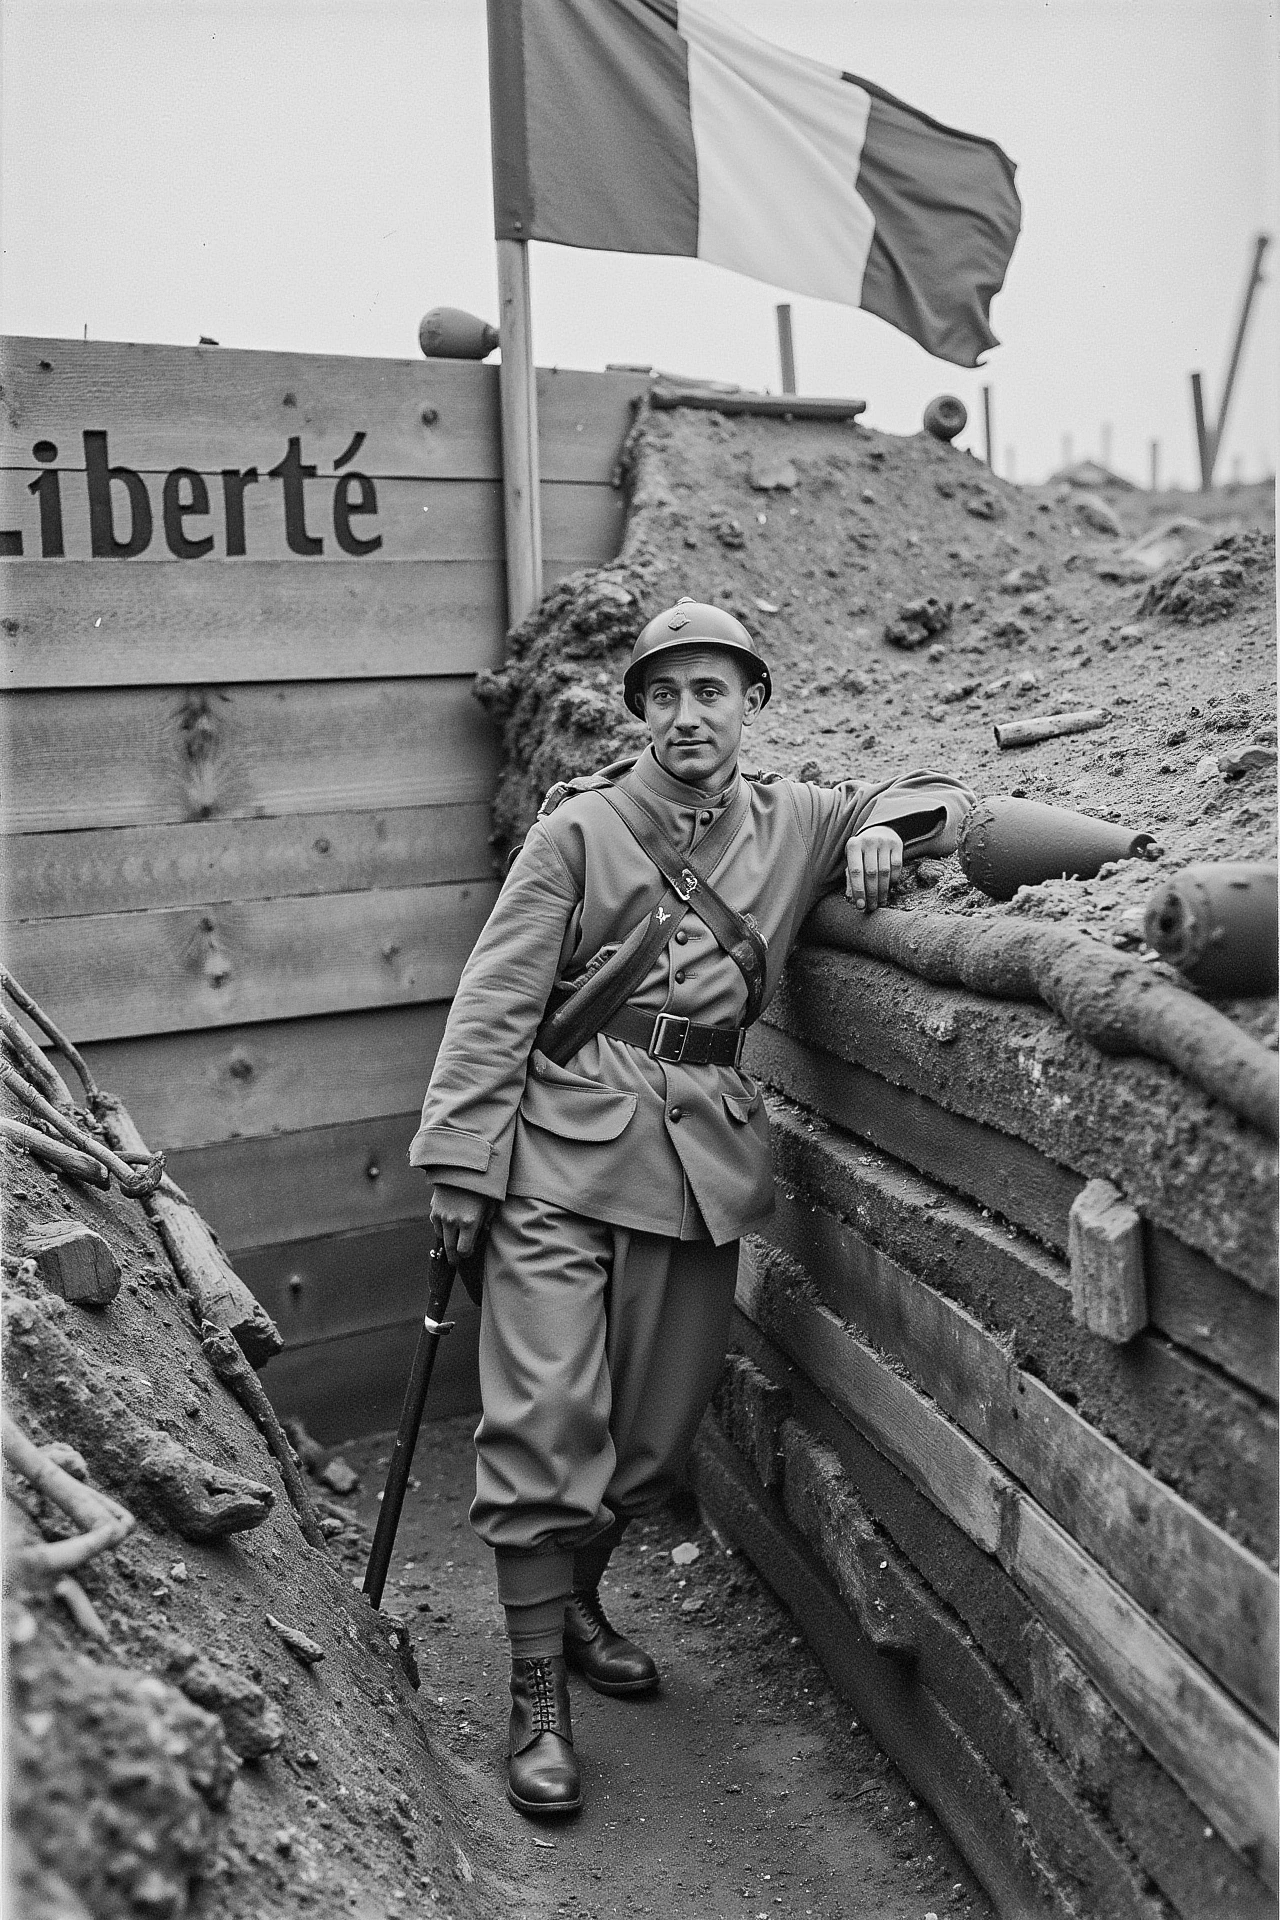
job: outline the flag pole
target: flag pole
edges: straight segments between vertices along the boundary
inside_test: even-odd
[[[499,322],[501,347],[500,388],[508,627],[516,627],[537,605],[542,595],[542,559],[536,381],[532,349],[528,242],[501,238],[496,241],[499,291]]]

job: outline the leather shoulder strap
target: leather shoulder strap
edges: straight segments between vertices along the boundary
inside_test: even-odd
[[[697,857],[679,854],[669,843],[661,824],[630,787],[618,785],[602,792],[677,897],[702,919],[719,944],[742,972],[748,995],[745,1025],[755,1020],[763,1000],[768,945],[756,926],[724,901],[710,884],[709,876],[735,836],[748,806],[743,787],[697,848]]]

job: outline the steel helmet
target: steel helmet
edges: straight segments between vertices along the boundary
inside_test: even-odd
[[[768,665],[758,653],[748,629],[732,614],[711,604],[696,602],[687,596],[652,619],[638,636],[624,678],[624,703],[638,718],[644,718],[642,692],[645,664],[656,654],[680,648],[711,646],[731,652],[749,666],[752,681],[761,683],[765,692],[762,704],[767,704],[772,690]]]

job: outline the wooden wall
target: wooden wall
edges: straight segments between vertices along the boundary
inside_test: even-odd
[[[1157,1068],[1103,1059],[1045,1011],[930,987],[878,962],[801,947],[747,1057],[770,1087],[779,1208],[741,1259],[733,1356],[700,1441],[695,1476],[702,1501],[784,1597],[859,1717],[937,1811],[1005,1914],[1108,1915],[1133,1920],[1258,1920],[1277,1911],[1277,1336],[1274,1147]],[[1122,1346],[1099,1337],[1073,1319],[1067,1217],[1096,1153],[1096,1131],[1078,1126],[1061,1088],[1087,1084],[1102,1107],[1119,1113],[1135,1093],[1180,1115],[1197,1152],[1230,1142],[1255,1214],[1222,1264],[1181,1235],[1176,1195],[1142,1207],[1148,1326]],[[1130,1167],[1120,1146],[1111,1172],[1122,1191],[1136,1187],[1154,1136],[1134,1128]],[[1040,1135],[1009,1122],[1018,1076],[1040,1107]]]
[[[327,1438],[394,1422],[419,1312],[426,1187],[405,1156],[457,974],[494,896],[486,834],[496,746],[468,681],[503,656],[505,602],[497,367],[8,338],[0,371],[0,520],[8,959],[17,974],[85,1048],[102,1083],[122,1096],[279,1322],[288,1346],[265,1375],[273,1396]],[[641,376],[539,372],[546,582],[617,552],[625,513],[616,468]],[[465,1315],[432,1404],[470,1403],[475,1326]]]

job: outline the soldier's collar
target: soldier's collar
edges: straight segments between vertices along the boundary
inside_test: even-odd
[[[648,789],[674,804],[693,809],[719,808],[732,799],[742,781],[737,765],[724,788],[712,794],[679,779],[663,768],[650,744],[640,755],[635,764],[634,772]]]

